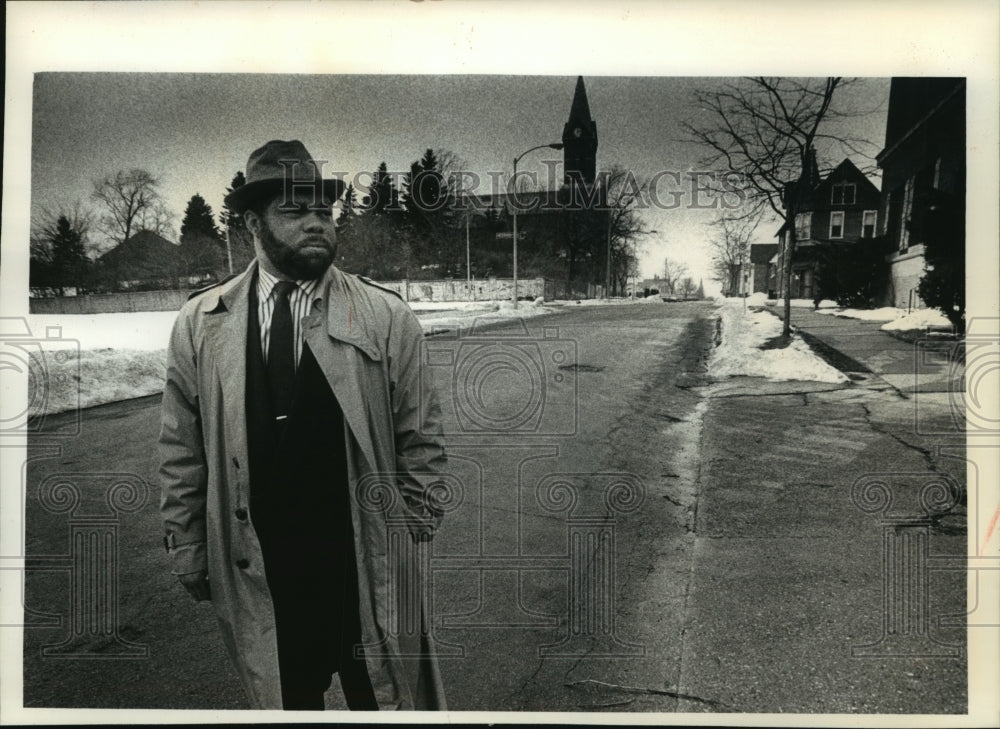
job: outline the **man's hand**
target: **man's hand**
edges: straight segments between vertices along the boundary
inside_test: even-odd
[[[202,601],[211,600],[210,586],[207,577],[207,571],[201,571],[178,575],[178,579],[196,601]]]

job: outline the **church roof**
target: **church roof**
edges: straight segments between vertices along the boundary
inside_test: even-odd
[[[570,121],[584,121],[588,122],[592,121],[584,82],[582,76],[578,76],[573,100],[569,117]]]

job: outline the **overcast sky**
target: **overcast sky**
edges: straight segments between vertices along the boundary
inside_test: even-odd
[[[573,98],[575,76],[283,75],[158,73],[47,73],[35,75],[32,123],[32,213],[71,206],[77,199],[90,206],[91,179],[122,169],[142,166],[162,179],[162,192],[179,225],[189,197],[198,192],[219,213],[225,189],[253,149],[270,139],[301,139],[315,158],[329,160],[328,170],[354,174],[372,171],[384,160],[393,171],[403,172],[428,148],[452,150],[486,181],[489,171],[510,175],[513,157],[535,145],[559,141]],[[599,131],[598,168],[621,165],[646,178],[663,169],[683,173],[696,168],[703,150],[683,140],[680,124],[698,114],[690,95],[695,87],[721,83],[717,78],[585,76],[591,112]],[[678,210],[645,210],[647,226],[658,231],[644,243],[640,260],[644,277],[658,272],[665,255],[686,263],[696,278],[709,278],[706,224],[716,213],[688,208],[689,195]],[[872,155],[883,143],[889,79],[864,79],[837,100],[841,107],[866,111],[852,122],[852,135],[871,141]],[[536,171],[543,183],[546,179],[545,158],[561,162],[562,152],[540,150],[525,158],[518,168]],[[759,227],[755,242],[773,242],[773,224]],[[856,157],[858,166],[870,165],[873,160]]]

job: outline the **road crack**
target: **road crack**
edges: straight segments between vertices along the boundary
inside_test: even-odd
[[[873,414],[870,408],[864,403],[859,403],[865,414],[865,421],[872,430],[880,434],[887,436],[904,447],[921,455],[928,469],[932,472],[937,472],[937,466],[935,461],[933,452],[931,450],[909,442],[887,428],[875,422],[873,418]]]
[[[662,689],[621,685],[606,682],[594,679],[583,679],[563,684],[570,688],[581,686],[591,686],[626,693],[667,696],[678,699],[692,701],[715,708],[729,708],[723,702],[712,699],[707,699],[689,694],[673,689]]]

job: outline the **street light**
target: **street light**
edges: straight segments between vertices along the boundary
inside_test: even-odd
[[[606,205],[608,212],[607,241],[606,260],[605,299],[610,299],[611,287],[611,251],[612,231],[613,213],[612,209],[608,206],[606,200]]]
[[[513,216],[513,295],[512,293],[513,308],[517,308],[518,299],[517,284],[517,246],[518,242],[517,219],[516,180],[518,162],[527,154],[538,149],[549,148],[556,150],[560,150],[564,147],[562,143],[554,143],[535,146],[527,150],[514,158],[513,163],[513,174],[512,181],[514,185],[513,193],[516,197],[512,206]]]
[[[632,239],[631,243],[632,255],[635,265],[635,273],[632,277],[632,293],[631,297],[634,302],[637,294],[637,283],[639,271],[636,247],[636,241]],[[658,235],[661,231],[654,229],[642,232],[645,235]]]

